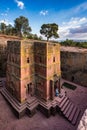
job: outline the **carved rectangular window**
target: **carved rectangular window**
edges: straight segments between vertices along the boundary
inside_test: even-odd
[[[31,62],[29,60],[29,56],[27,59],[27,63]]]
[[[42,63],[42,57],[39,57],[40,63]]]
[[[55,57],[53,57],[53,62],[55,62]]]

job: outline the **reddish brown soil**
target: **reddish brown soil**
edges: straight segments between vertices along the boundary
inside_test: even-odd
[[[11,108],[8,104],[4,99],[0,93],[0,130],[76,130],[78,125],[78,124],[79,120],[76,125],[74,126],[71,124],[63,117],[57,113],[56,116],[51,116],[50,118],[46,118],[43,114],[38,111],[37,112],[32,118],[30,118],[26,115],[20,119],[17,119],[13,113]],[[65,88],[67,92],[67,94],[74,103],[78,105],[82,112],[82,113],[79,118],[80,121],[80,119],[84,111],[87,107],[87,88],[79,86],[77,86],[77,89],[73,91],[74,90],[67,89]]]
[[[0,38],[3,38],[4,40],[9,39],[15,39],[13,40],[17,39],[16,40],[21,38],[17,36],[6,35],[0,34]]]

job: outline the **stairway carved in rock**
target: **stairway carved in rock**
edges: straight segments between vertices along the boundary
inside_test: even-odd
[[[80,112],[81,112],[79,108],[66,96],[65,96],[58,105],[59,109],[66,119],[68,119],[68,121],[69,121],[74,125],[75,125],[78,119]]]

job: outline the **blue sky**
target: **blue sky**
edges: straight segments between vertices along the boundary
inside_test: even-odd
[[[5,1],[7,0],[4,0],[0,1],[0,22],[4,22],[3,21],[7,24],[10,23],[13,25],[15,18],[16,18],[22,15],[28,18],[29,20],[29,25],[30,25],[32,29],[32,33],[40,35],[39,31],[42,24],[47,23],[54,23],[54,22],[59,25],[59,31],[58,31],[60,38],[58,39],[87,39],[87,1],[85,0],[11,0]]]

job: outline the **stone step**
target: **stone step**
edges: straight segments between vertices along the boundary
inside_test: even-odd
[[[75,125],[77,121],[79,115],[81,111],[78,109],[77,110],[72,121],[72,124]]]
[[[59,108],[62,108],[65,103],[68,99],[66,96],[60,104],[59,103]]]
[[[56,98],[55,100],[58,106],[59,106],[59,105],[65,98],[65,96],[61,97],[63,98]]]
[[[43,103],[40,99],[39,102],[39,104],[45,108],[48,109],[49,109],[53,106],[49,103],[48,104],[44,102]]]
[[[75,105],[74,108],[71,114],[68,119],[70,120],[68,121],[72,121],[73,117],[74,117],[77,110],[77,107]]]
[[[69,102],[71,101],[67,100],[61,109],[61,111],[64,111],[69,104]]]
[[[37,106],[38,106],[39,103],[37,99],[32,102],[31,103],[27,102],[28,109],[29,108],[33,108]]]
[[[74,107],[74,103],[73,105],[72,103],[66,114],[65,115],[65,116],[67,119],[70,115]]]
[[[72,102],[69,102],[68,106],[66,108],[63,112],[64,116],[66,114],[72,104]]]
[[[33,97],[29,97],[27,100],[28,103],[31,103],[37,99],[34,95]]]
[[[4,93],[3,94],[7,101],[9,101],[10,104],[18,111],[19,111],[19,108],[16,103],[13,102],[13,100],[11,100],[11,98],[7,95]]]
[[[74,126],[76,124],[78,117],[80,113],[80,111],[77,107],[77,105],[76,107],[72,101],[71,102],[69,98],[65,96],[65,98],[63,98],[63,100],[58,104],[57,104],[60,109],[60,110],[64,116],[65,116],[68,121],[70,121]]]
[[[26,104],[30,107],[36,105],[34,104],[39,104],[38,101],[37,101],[32,104],[28,104],[28,103]]]
[[[54,107],[56,107],[57,104],[56,101],[52,101],[54,102],[51,102],[51,105]]]
[[[21,103],[13,97],[7,89],[4,89],[4,91],[12,100],[13,101],[19,106],[21,107],[22,106],[26,104],[26,102],[22,103]]]
[[[15,102],[14,98],[10,95],[12,94],[10,94],[6,91],[5,90],[4,88],[1,93],[2,93],[2,95],[6,98],[7,102],[8,100],[10,104],[19,112],[20,112],[26,108],[26,103],[22,104],[16,102],[18,101]],[[19,106],[19,104],[20,104],[20,105]]]
[[[31,110],[35,109],[38,105],[38,102],[30,106],[27,104],[27,108],[30,110]]]
[[[60,103],[64,100],[66,96],[63,96],[60,101]]]
[[[2,91],[3,96],[7,99],[12,106],[14,106],[14,107],[18,112],[19,108],[18,105],[15,103],[14,102],[10,96],[4,91],[3,93]]]
[[[4,89],[3,88],[2,93],[5,97],[11,101],[12,98],[10,96],[8,92]]]
[[[32,105],[36,103],[37,102],[39,101],[36,99],[33,100],[29,101],[31,102],[27,101],[27,104]]]

